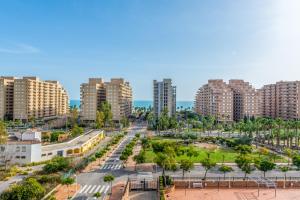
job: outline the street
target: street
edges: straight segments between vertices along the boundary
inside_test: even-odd
[[[75,200],[79,200],[94,199],[93,195],[98,192],[101,193],[101,199],[104,199],[106,195],[110,192],[111,188],[110,184],[103,181],[104,176],[109,173],[113,174],[115,177],[115,182],[122,181],[122,180],[126,181],[130,172],[123,170],[123,162],[119,158],[126,145],[129,143],[136,133],[140,133],[144,131],[146,127],[139,125],[134,125],[128,129],[128,133],[119,144],[112,154],[106,159],[105,164],[101,166],[96,170],[92,172],[86,173],[80,173],[77,177],[77,182],[82,187],[78,191],[76,195],[73,199]]]

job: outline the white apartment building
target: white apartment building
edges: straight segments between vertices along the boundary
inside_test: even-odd
[[[153,107],[155,116],[160,116],[162,112],[166,109],[168,111],[168,115],[173,117],[176,113],[176,86],[172,86],[172,80],[170,79],[163,79],[163,81],[159,82],[156,80],[153,81]]]

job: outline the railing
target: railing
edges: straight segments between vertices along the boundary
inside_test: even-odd
[[[250,181],[252,180],[250,179],[254,177],[235,177],[224,177],[226,178],[219,176],[221,177],[206,177],[205,181],[239,181],[243,180],[246,181]],[[172,176],[170,177],[174,180],[172,181],[203,181],[203,177],[187,177]],[[300,181],[300,177],[295,177],[289,176],[285,178],[284,176],[276,176],[274,177],[265,177],[268,179],[274,181],[279,181],[283,180],[290,181]]]

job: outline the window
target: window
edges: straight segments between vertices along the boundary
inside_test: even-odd
[[[22,146],[22,152],[26,152],[26,146]]]
[[[20,147],[18,145],[16,148],[16,152],[20,152]]]
[[[48,155],[52,155],[52,153],[48,153]]]
[[[21,156],[21,159],[25,159],[27,157],[25,156]]]
[[[20,159],[20,156],[16,156],[16,159]]]

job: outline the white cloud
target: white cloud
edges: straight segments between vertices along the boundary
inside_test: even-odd
[[[17,43],[19,44],[7,45],[4,47],[0,47],[0,53],[13,54],[30,54],[39,53],[40,51],[41,50],[33,46],[27,44],[21,43]]]

